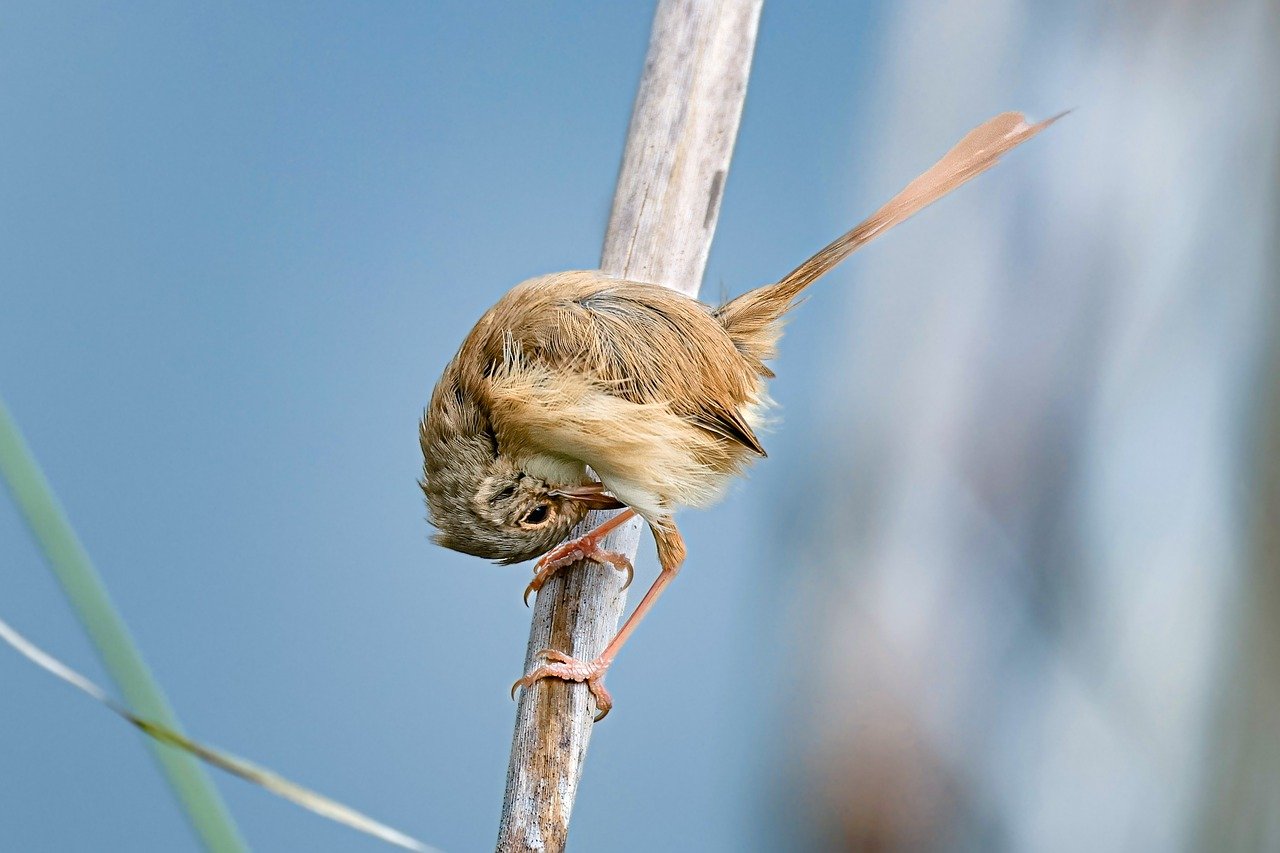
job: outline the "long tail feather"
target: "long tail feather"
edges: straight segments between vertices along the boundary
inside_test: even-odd
[[[993,118],[971,131],[934,165],[910,183],[892,199],[864,221],[821,250],[790,273],[775,286],[781,296],[791,300],[806,287],[842,261],[859,248],[996,164],[1003,154],[1035,135],[1062,117],[1063,113],[1035,124],[1028,124],[1022,113],[1006,112]]]
[[[815,254],[778,282],[747,293],[720,308],[717,315],[732,334],[735,326],[745,332],[764,329],[789,309],[803,290],[862,246],[996,164],[1002,155],[1057,121],[1064,113],[1034,124],[1028,124],[1023,113],[1007,112],[996,116],[968,133],[936,163],[868,218]]]

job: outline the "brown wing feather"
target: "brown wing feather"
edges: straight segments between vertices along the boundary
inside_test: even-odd
[[[761,395],[759,375],[736,348],[733,341],[704,304],[663,287],[614,279],[596,271],[574,271],[535,279],[515,287],[478,325],[476,342],[490,371],[517,358],[556,371],[570,371],[588,378],[606,393],[642,406],[661,404],[688,423],[757,455],[765,453],[747,418]],[[727,459],[705,459],[705,463],[721,469]]]
[[[695,423],[709,431],[735,441],[762,457],[768,456],[765,450],[740,411],[736,409],[717,409],[714,403],[708,403],[695,416]]]

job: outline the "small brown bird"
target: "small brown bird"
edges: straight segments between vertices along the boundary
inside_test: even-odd
[[[426,501],[438,544],[510,565],[545,553],[525,594],[538,589],[557,569],[585,558],[608,563],[631,575],[630,561],[598,546],[606,534],[636,513],[645,518],[653,532],[662,569],[658,578],[604,652],[593,661],[580,661],[553,649],[542,652],[551,661],[518,680],[512,690],[548,676],[588,683],[601,719],[613,705],[602,679],[621,646],[682,564],[686,549],[672,517],[679,506],[707,507],[719,498],[732,478],[765,452],[755,433],[767,403],[765,382],[774,375],[767,366],[782,332],[781,319],[807,287],[858,248],[995,164],[1002,154],[1041,131],[1059,117],[1029,125],[1020,113],[1003,113],[978,127],[874,214],[781,279],[714,308],[662,286],[617,279],[598,271],[571,271],[542,276],[517,285],[480,319],[440,378],[420,426]],[[557,546],[590,509],[626,508],[624,512],[577,540]]]

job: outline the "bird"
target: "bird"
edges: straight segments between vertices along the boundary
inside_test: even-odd
[[[785,315],[809,286],[860,247],[994,165],[1003,154],[1042,131],[1064,114],[1032,124],[1019,112],[1004,112],[981,124],[873,214],[774,283],[757,288],[715,307],[659,285],[621,279],[597,270],[566,271],[537,277],[516,285],[478,320],[440,376],[418,427],[424,467],[421,483],[436,544],[508,565],[541,556],[524,598],[564,567],[587,559],[610,565],[632,577],[631,561],[600,546],[606,534],[637,514],[649,524],[661,569],[656,580],[605,650],[593,660],[580,660],[552,648],[539,653],[547,661],[516,681],[511,692],[547,677],[585,683],[596,701],[596,721],[608,714],[614,701],[602,682],[617,653],[684,563],[687,549],[673,518],[677,508],[708,508],[765,450],[757,435],[770,404],[766,390]],[[625,509],[577,540],[563,541],[590,510]]]

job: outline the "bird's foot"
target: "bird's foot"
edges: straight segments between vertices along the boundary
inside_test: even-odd
[[[511,693],[514,700],[516,688],[529,688],[536,682],[544,678],[557,678],[574,682],[585,682],[597,705],[597,713],[594,718],[595,723],[601,721],[611,710],[613,702],[610,694],[603,684],[603,679],[612,661],[601,656],[591,661],[583,661],[553,649],[543,649],[537,654],[555,662],[541,665],[512,685]]]
[[[622,589],[629,587],[634,575],[634,568],[631,562],[625,555],[599,547],[599,542],[610,530],[601,533],[597,530],[588,533],[581,537],[563,543],[546,554],[536,563],[534,577],[527,586],[523,598],[527,607],[529,595],[541,589],[544,584],[562,568],[583,560],[591,560],[599,563],[612,565],[616,569],[626,573],[626,580]]]

